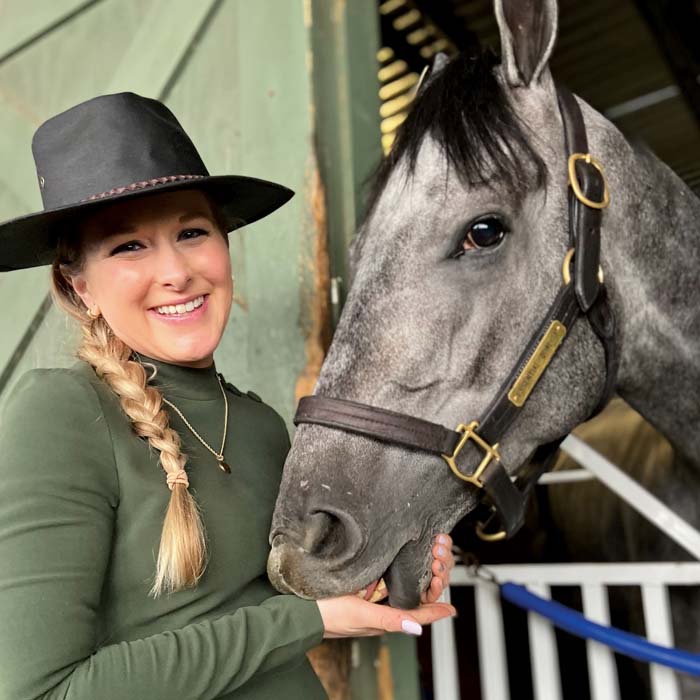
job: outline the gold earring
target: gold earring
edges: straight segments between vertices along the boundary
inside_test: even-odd
[[[99,309],[100,308],[96,306],[91,308],[87,309],[87,314],[90,318],[94,320],[100,317],[101,313]]]

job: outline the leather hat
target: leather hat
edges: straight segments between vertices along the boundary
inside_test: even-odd
[[[44,209],[0,224],[0,271],[27,268],[52,263],[55,253],[58,232],[77,216],[107,203],[163,191],[196,188],[207,191],[218,205],[228,231],[266,216],[293,196],[293,192],[282,185],[255,178],[237,175],[211,176],[190,139],[172,112],[161,102],[129,92],[99,96],[77,105],[49,119],[38,128],[31,142]]]

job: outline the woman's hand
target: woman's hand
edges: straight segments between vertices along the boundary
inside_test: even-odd
[[[434,558],[431,569],[434,575],[427,590],[421,594],[421,603],[433,603],[438,600],[443,590],[449,586],[450,573],[455,564],[454,558],[452,554],[452,539],[448,534],[442,533],[434,537],[432,552]],[[381,579],[355,594],[365,600],[374,603],[386,598],[388,594],[384,581]]]
[[[449,585],[450,573],[455,564],[452,552],[452,538],[443,532],[434,539],[432,551],[433,556],[432,571],[434,575],[427,590],[421,594],[421,606],[414,610],[406,611],[386,606],[379,606],[374,604],[386,597],[388,593],[383,579],[372,584],[355,595],[321,600],[317,601],[324,622],[325,630],[324,638],[349,637],[379,635],[385,632],[403,632],[419,636],[422,632],[422,625],[429,624],[445,617],[457,614],[455,608],[448,604],[436,602],[444,589]]]
[[[422,625],[430,624],[435,621],[456,614],[455,607],[445,603],[426,603],[415,609],[408,611],[368,602],[354,595],[318,600],[317,602],[325,628],[324,638],[356,637],[381,635],[387,632],[402,632],[418,636],[422,633]]]

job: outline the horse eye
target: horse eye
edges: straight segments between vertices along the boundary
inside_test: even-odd
[[[456,256],[461,255],[465,251],[472,249],[490,248],[500,243],[508,232],[503,221],[496,217],[487,217],[473,223],[467,228],[465,237],[462,241],[460,248],[456,253]]]

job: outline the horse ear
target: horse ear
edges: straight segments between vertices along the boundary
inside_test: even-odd
[[[417,85],[415,89],[415,95],[420,94],[445,67],[449,62],[449,58],[445,52],[438,52],[435,56],[431,65],[426,65],[421,74]]]
[[[539,80],[546,68],[554,46],[557,30],[557,0],[494,0],[496,18],[498,23],[501,41],[502,70],[508,83],[511,87],[526,86]]]

